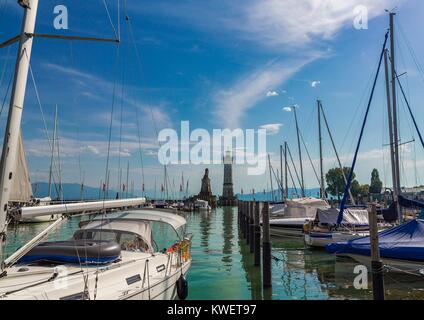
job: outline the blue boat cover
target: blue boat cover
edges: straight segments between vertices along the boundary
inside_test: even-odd
[[[419,208],[423,209],[424,207],[424,202],[417,200],[407,198],[401,195],[399,195],[398,198],[399,199],[399,203],[402,207],[409,208]]]
[[[424,261],[424,220],[417,219],[379,233],[379,245],[381,257],[388,258],[415,261]],[[331,253],[346,254],[354,254],[370,256],[370,237],[362,237],[345,242],[340,242],[327,245],[326,250]]]

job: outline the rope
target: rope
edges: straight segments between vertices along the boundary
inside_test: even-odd
[[[372,101],[380,70],[387,41],[389,32],[386,32],[383,48],[381,51],[378,67],[369,99],[364,119],[362,125],[360,134],[355,153],[351,169],[349,173],[348,182],[345,188],[344,195],[340,207],[340,212],[337,220],[337,224],[340,225],[343,219],[343,212],[346,204],[349,191],[353,177],[353,175],[362,138],[367,120]]]

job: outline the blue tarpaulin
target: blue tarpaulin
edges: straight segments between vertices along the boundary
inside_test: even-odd
[[[424,207],[424,202],[417,200],[407,198],[401,195],[399,195],[398,200],[399,198],[399,203],[402,207],[409,208],[419,208],[423,209]]]
[[[380,254],[382,258],[388,258],[415,261],[424,261],[424,220],[417,219],[379,233],[379,244]],[[327,245],[326,250],[331,253],[346,254],[354,254],[370,256],[370,237],[362,237],[345,242],[340,242]]]

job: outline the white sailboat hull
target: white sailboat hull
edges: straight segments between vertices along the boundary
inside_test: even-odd
[[[343,242],[351,240],[360,237],[368,236],[370,232],[327,232],[329,233],[323,232],[311,232],[305,234],[305,242],[308,246],[315,247],[325,248],[328,244],[336,242]]]
[[[386,266],[388,271],[398,273],[410,273],[422,276],[420,270],[424,269],[424,262],[416,261],[402,260],[398,259],[380,258],[384,266]],[[369,256],[360,255],[356,254],[338,254],[338,256],[342,256],[349,257],[361,264],[367,266],[371,271],[371,260]]]
[[[274,219],[270,220],[270,235],[277,237],[292,237],[301,238],[304,236],[304,232],[303,228],[305,223],[311,219],[305,218],[283,218],[281,219]]]
[[[24,300],[79,300],[83,299],[98,300],[143,300],[176,299],[176,283],[181,275],[186,275],[191,265],[191,259],[177,266],[177,254],[152,254],[127,252],[123,254],[122,261],[105,266],[92,266],[88,267],[72,265],[60,267],[59,275],[53,280],[49,281],[54,273],[55,268],[38,266],[19,266],[13,267],[8,271],[8,275],[0,280],[0,295],[1,299]],[[22,268],[29,269],[24,272]]]

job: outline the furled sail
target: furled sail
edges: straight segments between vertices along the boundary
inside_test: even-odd
[[[25,155],[22,137],[21,131],[18,140],[18,144],[17,153],[15,174],[14,174],[10,196],[10,201],[19,202],[26,202],[30,201],[33,196],[32,186],[30,180],[28,167]]]

